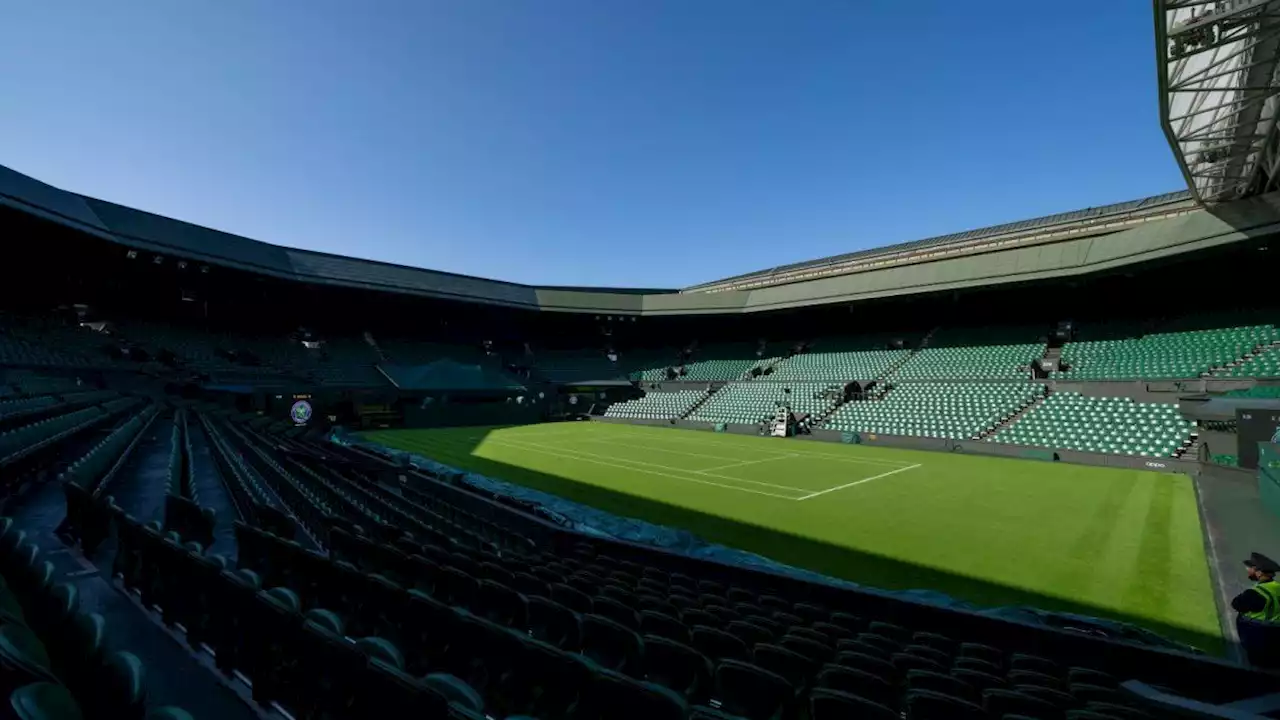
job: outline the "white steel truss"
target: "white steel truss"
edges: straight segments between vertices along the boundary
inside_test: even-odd
[[[1276,120],[1280,104],[1280,77],[1276,74],[1280,50],[1280,0],[1154,0],[1162,125],[1189,187],[1202,203],[1216,203],[1276,189],[1280,167]]]

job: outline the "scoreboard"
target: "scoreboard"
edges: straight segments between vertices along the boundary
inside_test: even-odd
[[[1250,469],[1256,469],[1258,465],[1258,444],[1275,442],[1280,439],[1280,410],[1272,409],[1236,409],[1238,440],[1238,448],[1239,466]]]

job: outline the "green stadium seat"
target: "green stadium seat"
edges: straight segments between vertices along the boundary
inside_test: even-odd
[[[1140,403],[1124,397],[1089,397],[1073,392],[1060,392],[1052,395],[1017,421],[986,439],[991,442],[1080,451],[1150,457],[1169,457],[1186,444],[1195,428],[1195,424],[1183,418],[1174,404],[1160,403]]]
[[[826,421],[825,428],[840,431],[927,437],[959,440],[970,439],[1008,419],[1044,393],[1043,385],[1022,382],[954,383],[936,382],[904,382],[894,386],[881,400],[850,401],[841,407]]]
[[[852,381],[865,383],[879,378],[896,363],[910,354],[908,350],[875,350],[869,349],[829,350],[820,345],[818,350],[793,356],[777,363],[768,377],[770,381],[781,382],[822,381],[846,383]]]
[[[681,418],[699,401],[708,394],[703,390],[679,390],[670,392],[649,392],[644,397],[613,404],[605,412],[605,417],[647,419],[664,419]]]
[[[842,386],[829,383],[790,383],[758,380],[728,383],[717,391],[689,417],[690,420],[715,423],[754,424],[773,416],[780,404],[787,404],[793,412],[820,416],[830,411],[838,402]]]
[[[1279,332],[1269,324],[1252,326],[1147,334],[1140,337],[1069,342],[1062,349],[1062,362],[1070,368],[1060,375],[1071,380],[1174,379],[1195,378],[1228,365],[1276,339]],[[1229,376],[1250,376],[1256,372],[1270,372],[1275,361],[1266,353],[1256,358],[1257,365],[1248,363],[1230,368],[1225,374]]]

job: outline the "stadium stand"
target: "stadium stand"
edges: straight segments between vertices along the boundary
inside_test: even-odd
[[[660,419],[681,418],[692,409],[694,405],[707,396],[706,391],[694,390],[679,390],[670,392],[650,392],[643,397],[613,404],[605,412],[605,417],[627,418]]]
[[[1088,340],[1065,343],[1062,352],[1062,360],[1069,368],[1060,374],[1065,378],[1078,380],[1173,379],[1196,378],[1215,369],[1224,367],[1276,339],[1277,331],[1270,324],[1244,327],[1225,327],[1213,329],[1145,334],[1140,337],[1126,336],[1121,339]]]
[[[1036,337],[1036,328],[996,328],[984,331],[968,329],[943,330],[930,337],[927,344],[903,364],[892,376],[894,381],[917,380],[1024,379],[1031,377],[1030,364],[1043,355],[1046,346],[1043,341],[1031,342],[1024,339]]]
[[[542,376],[554,381],[570,382],[583,380],[596,381],[625,379],[628,374],[628,368],[633,366],[623,362],[621,358],[616,361],[610,359],[603,349],[586,350],[582,349],[558,350],[539,350],[531,356],[522,357],[521,360],[532,364]]]
[[[1241,359],[1225,366],[1214,375],[1230,377],[1238,377],[1269,378],[1280,377],[1280,354],[1276,353],[1280,344],[1273,340],[1265,347],[1254,352],[1249,352]]]
[[[847,402],[826,421],[825,427],[839,431],[954,439],[970,439],[992,429],[1030,405],[1045,393],[1044,386],[1026,383],[980,383],[903,382],[892,387],[883,399]]]
[[[641,360],[640,370],[631,376],[645,382],[658,382],[670,379],[669,371],[682,381],[723,381],[744,379],[755,367],[765,367],[777,361],[776,357],[763,357],[757,347],[746,343],[737,343],[692,348],[683,353],[684,360],[681,353],[673,353],[674,359],[654,365],[651,352],[648,360]]]
[[[795,413],[806,413],[816,416],[824,415],[837,404],[841,386],[828,383],[784,383],[756,381],[730,382],[718,390],[690,416],[691,420],[714,423],[738,423],[755,424],[772,417],[779,406],[785,404]]]
[[[97,368],[119,366],[127,363],[108,354],[104,349],[113,344],[110,338],[86,328],[70,326],[53,318],[10,314],[0,317],[0,363],[10,366],[22,367]]]
[[[386,384],[385,377],[376,369],[381,359],[376,351],[365,342],[356,338],[340,337],[324,341],[310,349],[304,347],[301,352],[305,357],[303,367],[314,382],[321,385],[344,387],[379,387]]]
[[[846,342],[830,341],[816,343],[813,350],[781,360],[773,368],[767,379],[777,382],[817,381],[840,382],[858,381],[863,382],[874,380],[884,375],[896,364],[910,356],[910,350],[903,349],[893,350],[873,349],[874,341],[851,340]]]
[[[1128,398],[1106,398],[1088,397],[1072,392],[1060,392],[1050,396],[1018,422],[987,439],[994,442],[1069,449],[1091,452],[1160,457],[1168,457],[1188,443],[1195,428],[1193,423],[1182,418],[1176,405],[1160,403],[1137,403]]]

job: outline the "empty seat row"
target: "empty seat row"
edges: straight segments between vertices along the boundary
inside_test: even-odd
[[[826,428],[840,431],[955,439],[969,439],[995,427],[1029,405],[1044,394],[1044,386],[1024,382],[986,383],[905,382],[892,385],[882,398],[844,403],[825,423]]]
[[[897,362],[909,355],[910,351],[904,349],[890,350],[827,350],[820,344],[815,350],[790,357],[779,362],[772,369],[768,379],[777,382],[823,381],[845,383],[853,381],[864,383],[881,377]]]
[[[1085,380],[1151,379],[1170,379],[1193,378],[1230,363],[1252,351],[1260,345],[1272,342],[1280,333],[1271,325],[1262,325],[1179,332],[1156,333],[1130,338],[1069,342],[1062,349],[1061,361],[1069,368],[1061,374],[1066,378]]]
[[[678,390],[670,392],[650,392],[642,397],[611,405],[605,412],[605,417],[662,419],[679,418],[689,411],[697,402],[706,396],[706,392],[701,390]]]
[[[688,419],[703,422],[744,423],[753,424],[772,417],[779,407],[785,406],[795,413],[806,413],[816,416],[823,415],[836,405],[842,397],[841,386],[829,383],[802,382],[798,383],[775,382],[770,379],[728,383],[718,390],[691,415]]]
[[[1073,392],[1059,392],[1052,395],[1017,421],[988,438],[990,442],[1151,457],[1169,457],[1189,442],[1196,425],[1182,417],[1176,404],[1160,403],[1140,403],[1124,397],[1090,397]]]
[[[157,708],[149,715],[144,667],[138,657],[126,651],[109,652],[106,641],[107,629],[102,615],[80,609],[80,593],[74,584],[54,583],[54,567],[10,518],[0,518],[0,665],[0,693],[9,697],[10,713],[0,713],[3,717],[75,720],[85,717],[95,720],[190,719],[189,715],[176,708]]]

